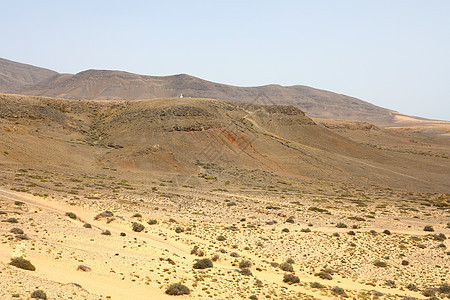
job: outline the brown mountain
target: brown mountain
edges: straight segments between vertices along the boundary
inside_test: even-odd
[[[120,71],[88,70],[74,75],[68,74],[59,74],[51,77],[35,85],[23,87],[16,92],[21,94],[76,99],[102,100],[111,99],[120,99],[129,100],[174,97],[182,95],[186,97],[218,99],[249,103],[262,104],[292,105],[304,111],[311,117],[342,119],[361,120],[377,123],[391,123],[396,112],[376,106],[364,101],[351,97],[331,92],[300,85],[291,86],[269,85],[254,87],[240,87],[216,83],[204,80],[188,75],[183,74],[170,76],[144,76]]]
[[[29,166],[33,168],[63,168],[71,171],[86,172],[108,168],[147,176],[158,174],[182,174],[195,177],[204,173],[222,180],[254,170],[291,178],[369,185],[386,186],[416,190],[449,192],[448,173],[449,167],[448,140],[435,140],[396,133],[375,127],[356,123],[351,126],[341,124],[317,124],[297,108],[290,106],[265,106],[208,99],[170,98],[132,101],[88,101],[9,95],[0,95],[0,151],[9,154],[0,156],[0,165],[11,166]]]
[[[56,72],[48,69],[32,66],[33,65],[24,64],[0,58],[0,92],[15,92],[18,88],[22,88],[27,85],[32,85],[50,77],[59,74]]]

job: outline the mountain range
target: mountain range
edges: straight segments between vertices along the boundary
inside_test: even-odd
[[[2,59],[0,59],[0,92],[73,99],[98,100],[131,100],[174,97],[178,97],[182,94],[185,97],[227,100],[247,103],[273,105],[292,105],[306,112],[309,117],[317,118],[359,120],[380,124],[392,124],[398,114],[397,112],[377,106],[353,97],[301,85],[283,86],[274,84],[255,87],[240,87],[217,83],[184,74],[169,76],[146,76],[121,71],[99,70],[89,70],[80,72],[76,74],[62,74],[49,70]]]

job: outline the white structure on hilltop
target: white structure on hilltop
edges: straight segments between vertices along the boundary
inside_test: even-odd
[[[183,96],[184,95],[180,94],[180,98],[183,98]]]

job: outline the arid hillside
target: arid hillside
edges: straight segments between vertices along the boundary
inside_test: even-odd
[[[33,65],[24,64],[0,58],[0,92],[16,91],[18,88],[22,88],[28,85],[33,85],[43,80],[58,74],[57,72],[43,68],[32,66]]]
[[[72,168],[87,171],[97,168],[115,168],[141,174],[159,172],[198,176],[202,172],[217,179],[222,169],[260,170],[294,178],[317,180],[331,180],[341,182],[445,192],[449,190],[448,174],[449,166],[448,140],[414,137],[372,126],[340,128],[341,132],[329,125],[317,124],[300,110],[292,106],[264,106],[207,99],[173,98],[132,101],[86,101],[24,96],[2,95],[0,110],[1,121],[0,150],[9,153],[0,157],[0,163],[7,165],[36,165],[60,168]],[[210,169],[206,172],[205,163]]]
[[[449,273],[450,222],[449,140],[402,128],[385,129],[367,122],[311,119],[295,106],[267,106],[210,99],[172,98],[127,101],[117,100],[77,100],[0,94],[0,299],[160,299],[396,299],[425,299],[450,297]]]
[[[130,100],[160,98],[178,97],[182,94],[186,97],[216,99],[267,105],[292,105],[306,112],[311,117],[363,120],[378,123],[393,123],[393,111],[373,105],[359,99],[327,91],[300,85],[288,86],[274,85],[276,84],[254,87],[239,87],[212,82],[184,74],[169,76],[146,76],[119,71],[99,70],[88,70],[75,74],[68,74],[46,73],[35,80],[3,84],[0,88],[0,92],[4,92],[40,96],[44,96],[74,99],[99,100],[115,100],[119,99]],[[8,67],[4,72],[4,67],[0,64],[0,72],[9,74]]]

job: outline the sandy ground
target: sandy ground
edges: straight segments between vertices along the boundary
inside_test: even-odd
[[[191,291],[190,298],[245,299],[255,294],[258,298],[287,299],[326,299],[339,297],[330,290],[336,286],[343,288],[347,296],[356,299],[370,299],[379,294],[388,300],[406,297],[425,298],[421,292],[430,287],[436,288],[449,277],[448,240],[436,241],[422,228],[431,224],[436,231],[431,234],[450,234],[445,222],[448,218],[448,211],[426,206],[419,214],[414,208],[420,205],[408,199],[393,201],[386,199],[373,200],[341,199],[336,203],[319,194],[301,195],[293,192],[280,198],[278,193],[252,191],[244,192],[238,190],[212,192],[208,189],[193,189],[165,186],[160,186],[157,192],[144,198],[138,195],[140,189],[147,190],[146,185],[130,184],[136,190],[117,196],[116,204],[100,199],[71,200],[58,193],[45,197],[15,191],[5,187],[0,189],[2,220],[15,216],[19,223],[2,222],[2,243],[0,247],[0,258],[2,273],[2,298],[8,299],[27,298],[32,290],[39,288],[45,290],[50,299],[65,299],[69,293],[73,299],[164,299],[173,297],[164,293],[169,284],[182,281]],[[283,282],[284,271],[276,266],[288,258],[293,258],[293,273],[300,278],[300,283],[288,284]],[[36,271],[26,271],[8,265],[9,259],[21,253],[36,266]],[[197,258],[218,256],[212,269],[198,270],[191,267]],[[238,264],[243,259],[252,261],[250,276],[240,274]],[[29,240],[16,239],[9,231],[12,227],[20,227],[29,236]],[[96,215],[105,210],[114,211],[114,219],[107,223],[107,218],[94,219]],[[331,281],[317,276],[321,269],[333,269]],[[145,225],[145,230],[139,233],[132,230],[132,221]],[[204,253],[202,257],[190,253],[195,245]],[[374,267],[375,260],[387,261],[387,267]],[[84,272],[77,270],[79,265],[87,265],[92,271]],[[321,283],[325,288],[310,288],[312,282]],[[157,225],[147,225],[147,219],[157,219]],[[337,222],[344,222],[349,228],[336,228]],[[76,213],[76,219],[67,218],[66,212]],[[195,205],[187,206],[186,199],[195,199]],[[411,283],[417,287],[417,291],[407,289]],[[348,219],[356,215],[363,219],[358,221]],[[100,233],[108,229],[112,235],[106,236]],[[363,217],[373,211],[374,219]],[[293,223],[285,222],[288,216],[293,216]],[[225,236],[224,242],[216,240],[219,235]],[[91,224],[93,229],[83,228],[85,223]],[[385,229],[390,229],[391,235],[382,234]],[[409,266],[402,266],[402,260],[408,260]],[[17,280],[24,282],[24,286],[16,285]],[[176,227],[183,228],[183,232],[175,232]],[[142,216],[132,217],[138,211]],[[356,235],[347,234],[351,229]],[[301,232],[308,228],[312,232]]]

